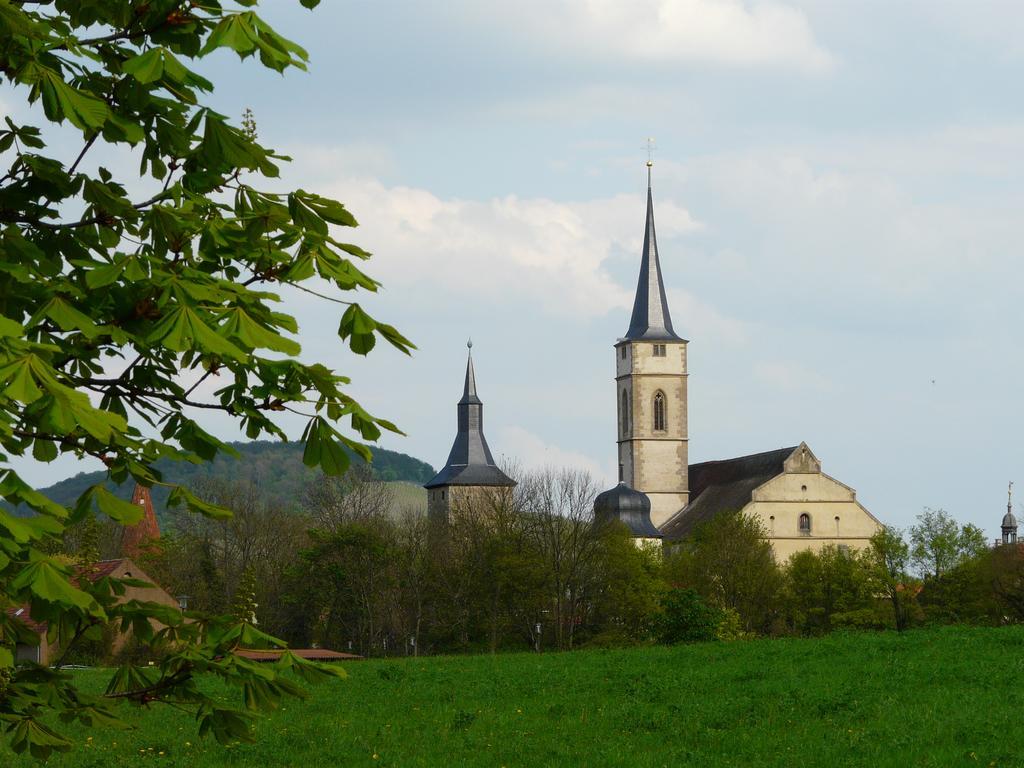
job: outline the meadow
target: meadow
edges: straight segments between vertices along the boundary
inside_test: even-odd
[[[90,732],[76,727],[71,730],[82,745],[73,753],[52,758],[49,765],[106,768],[156,762],[169,766],[600,766],[1024,766],[1024,731],[1022,727],[1024,628],[944,628],[896,633],[837,634],[817,639],[774,639],[681,646],[543,654],[388,659],[347,662],[348,678],[313,688],[310,701],[290,703],[257,725],[258,743],[223,747],[199,736],[189,715],[164,706],[129,712],[133,730]],[[101,669],[79,672],[90,687],[101,685],[106,675]],[[19,767],[34,764],[27,757],[8,761],[0,746],[0,763]]]

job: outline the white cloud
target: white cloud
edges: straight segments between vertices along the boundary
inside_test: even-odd
[[[374,143],[358,142],[332,146],[309,146],[293,147],[286,154],[300,158],[304,171],[304,183],[308,185],[311,179],[322,181],[336,179],[340,173],[351,176],[380,178],[395,173],[396,163],[392,152],[387,147]],[[325,178],[325,172],[332,175]]]
[[[632,305],[633,285],[618,285],[603,265],[615,247],[636,254],[641,248],[643,199],[639,196],[622,195],[588,202],[558,202],[543,198],[524,198],[513,195],[481,201],[442,198],[426,190],[408,187],[388,187],[375,180],[347,179],[317,189],[345,201],[362,223],[355,239],[375,252],[371,273],[385,284],[387,290],[436,307],[445,297],[517,304],[530,311],[590,318]],[[664,238],[699,229],[687,210],[669,200],[658,204],[659,234]]]
[[[520,31],[531,41],[562,52],[577,51],[607,59],[611,57],[640,62],[703,62],[736,66],[774,65],[811,72],[828,71],[832,65],[832,56],[817,42],[805,13],[782,2],[749,2],[745,0],[636,0],[626,3],[616,0],[549,0],[535,12],[518,4],[487,5],[487,15],[506,28]]]
[[[549,467],[578,469],[590,473],[600,488],[608,487],[616,473],[614,463],[610,461],[603,465],[592,457],[582,453],[561,448],[519,426],[509,426],[499,431],[496,443],[501,446],[501,454],[527,470],[541,469]],[[601,452],[607,454],[608,449]]]
[[[689,329],[697,329],[704,340],[714,339],[716,343],[724,342],[734,345],[744,344],[749,338],[749,330],[745,323],[722,313],[713,305],[698,298],[690,292],[679,290],[668,290],[668,301],[673,321],[673,325],[677,332],[690,333]]]

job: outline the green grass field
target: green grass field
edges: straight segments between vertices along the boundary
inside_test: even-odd
[[[925,630],[905,633],[835,635],[816,640],[763,640],[737,643],[556,654],[427,658],[350,662],[348,679],[315,688],[312,701],[292,704],[259,724],[257,744],[225,748],[196,736],[195,725],[187,715],[162,706],[133,715],[134,731],[100,733],[75,752],[49,761],[58,766],[125,766],[154,761],[174,766],[575,766],[1024,766],[1024,627]],[[88,683],[99,685],[99,672],[82,672]],[[9,763],[22,767],[32,761],[17,759]],[[74,729],[75,737],[84,740],[87,731]],[[0,766],[9,764],[0,751]]]

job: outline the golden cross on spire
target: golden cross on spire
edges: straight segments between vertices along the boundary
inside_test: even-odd
[[[645,144],[645,148],[647,152],[647,166],[650,167],[653,165],[653,155],[656,148],[656,143],[654,137],[647,137]]]

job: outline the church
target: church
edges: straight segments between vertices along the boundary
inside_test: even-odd
[[[832,545],[849,550],[863,549],[882,525],[857,499],[854,489],[823,472],[821,462],[806,443],[735,458],[689,464],[687,340],[677,334],[672,323],[657,246],[651,178],[651,165],[649,161],[645,227],[637,287],[628,329],[614,344],[616,431],[619,484],[594,500],[597,519],[616,519],[626,524],[638,540],[672,543],[687,538],[697,526],[723,513],[741,512],[760,519],[778,561],[783,562],[795,552]],[[426,485],[431,515],[443,515],[455,499],[488,487],[510,488],[513,483],[495,465],[483,434],[482,403],[477,396],[474,368],[470,356],[463,397],[458,406],[458,433],[446,466]]]

